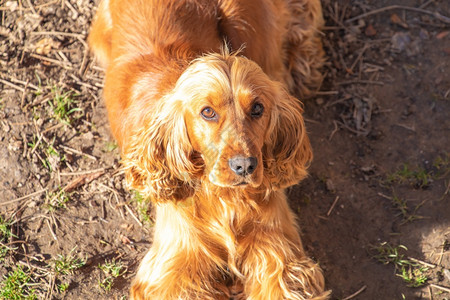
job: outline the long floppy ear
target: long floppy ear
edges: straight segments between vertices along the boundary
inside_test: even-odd
[[[173,102],[162,99],[159,106],[145,117],[137,132],[133,133],[123,150],[122,157],[127,183],[130,188],[138,190],[143,196],[148,197],[154,202],[175,201],[180,201],[192,196],[195,186],[194,174],[199,173],[199,168],[195,166],[191,159],[193,152],[186,130],[182,107]]]
[[[287,187],[297,183],[307,175],[307,169],[312,159],[312,151],[308,137],[306,133],[304,122],[302,115],[303,111],[301,102],[295,98],[289,95],[287,91],[280,87],[279,94],[275,108],[272,112],[272,118],[263,152],[266,167],[265,171],[265,175],[273,189],[279,189]]]

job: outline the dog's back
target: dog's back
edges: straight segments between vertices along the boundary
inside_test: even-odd
[[[219,52],[225,43],[233,50],[241,49],[243,54],[260,65],[267,74],[275,79],[279,79],[283,67],[281,61],[283,54],[283,37],[287,28],[289,19],[284,17],[286,8],[285,1],[251,1],[171,0],[162,1],[152,0],[105,0],[100,4],[89,38],[89,42],[93,51],[103,66],[107,66],[111,61],[128,56],[150,54],[158,56],[169,56],[187,59],[192,59],[196,56],[212,52]]]

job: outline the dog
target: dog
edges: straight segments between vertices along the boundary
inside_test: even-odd
[[[301,102],[292,96],[307,97],[320,85],[323,54],[319,31],[323,23],[319,0],[104,0],[100,3],[88,40],[97,60],[106,68],[104,95],[112,133],[119,144],[128,187],[151,199],[156,209],[156,221],[152,246],[141,263],[131,287],[131,299],[179,299],[327,299],[329,294],[324,288],[324,279],[320,268],[305,254],[298,232],[295,216],[288,205],[284,189],[297,183],[305,177],[312,157],[310,143],[305,129]]]

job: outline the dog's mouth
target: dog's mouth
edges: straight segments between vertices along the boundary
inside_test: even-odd
[[[244,181],[241,182],[234,185],[235,186],[241,186],[248,185],[248,182]]]

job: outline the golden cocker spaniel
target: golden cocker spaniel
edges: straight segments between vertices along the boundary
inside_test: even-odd
[[[322,19],[320,0],[102,0],[88,38],[91,48],[106,70],[104,92],[112,133],[119,143],[128,185],[153,201],[156,208],[156,222],[152,247],[141,264],[131,288],[131,298],[164,300],[179,299],[241,299],[264,300],[293,299],[327,299],[321,269],[305,255],[299,235],[295,217],[289,208],[283,189],[296,183],[306,176],[306,169],[313,156],[305,130],[301,103],[288,93],[306,96],[318,86],[321,76],[318,70],[324,60],[319,34]]]

